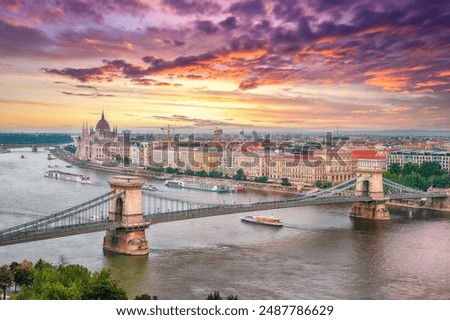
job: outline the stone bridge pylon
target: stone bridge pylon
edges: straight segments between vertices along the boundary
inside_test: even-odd
[[[115,176],[109,183],[114,194],[119,194],[121,195],[111,201],[109,215],[109,220],[116,222],[121,222],[120,227],[113,229],[107,230],[103,243],[103,251],[110,252],[129,255],[146,255],[149,253],[148,242],[146,239],[145,230],[150,224],[150,222],[145,221],[143,216],[141,188],[143,185],[139,177]]]
[[[364,202],[356,202],[352,207],[350,214],[351,216],[361,218],[376,220],[390,220],[390,215],[385,205],[388,198],[385,198],[383,186],[383,174],[386,169],[386,160],[376,159],[369,159],[365,160],[358,160],[356,170],[357,178],[357,182],[355,190],[355,196],[368,196],[372,198],[372,201]]]

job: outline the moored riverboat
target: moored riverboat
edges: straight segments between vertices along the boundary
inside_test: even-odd
[[[50,178],[52,178],[58,180],[70,181],[75,182],[79,182],[84,184],[88,184],[92,183],[92,182],[88,176],[80,174],[76,174],[65,172],[64,172],[57,170],[50,170],[46,172],[45,177]]]

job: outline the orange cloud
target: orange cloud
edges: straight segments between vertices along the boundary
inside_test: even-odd
[[[370,114],[379,112],[375,109],[357,109],[359,110],[354,110],[350,113],[355,114]]]
[[[416,88],[429,87],[431,87],[445,85],[449,84],[449,82],[436,80],[429,80],[431,81],[416,83],[415,86]]]
[[[398,114],[402,112],[411,110],[414,108],[407,106],[398,106],[391,109],[387,108],[383,108],[383,114]]]
[[[438,72],[437,76],[438,75],[440,77],[449,77],[450,75],[450,70],[447,70],[443,71]]]
[[[418,66],[410,68],[400,68],[396,69],[392,68],[382,70],[378,70],[368,71],[363,74],[370,78],[364,81],[367,84],[379,87],[386,91],[401,91],[407,87],[411,78],[410,73],[417,71],[424,70],[427,66]]]

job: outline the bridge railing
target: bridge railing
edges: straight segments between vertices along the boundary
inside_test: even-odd
[[[89,222],[90,216],[86,213],[91,209],[108,202],[122,194],[113,194],[112,191],[80,204],[42,218],[19,225],[2,230],[0,230],[0,239],[4,238],[17,233],[28,233],[32,231],[36,231],[41,228],[46,229],[53,227],[59,227],[80,224],[81,221],[85,222]],[[77,215],[83,216],[83,220],[74,218]],[[58,225],[54,224],[61,223]]]

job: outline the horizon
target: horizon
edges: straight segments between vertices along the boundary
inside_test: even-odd
[[[333,131],[338,127],[340,132],[418,131],[450,132],[450,60],[447,41],[450,31],[446,18],[450,13],[450,3],[445,1],[429,3],[417,0],[399,1],[344,1],[340,3],[320,1],[207,0],[202,2],[187,0],[138,0],[121,3],[116,1],[102,2],[88,0],[32,2],[21,0],[12,0],[0,3],[0,74],[0,132],[80,132],[83,121],[95,126],[103,109],[109,124],[137,132],[147,132],[168,126],[181,131],[209,131],[219,126],[224,132],[241,131],[307,133]]]

